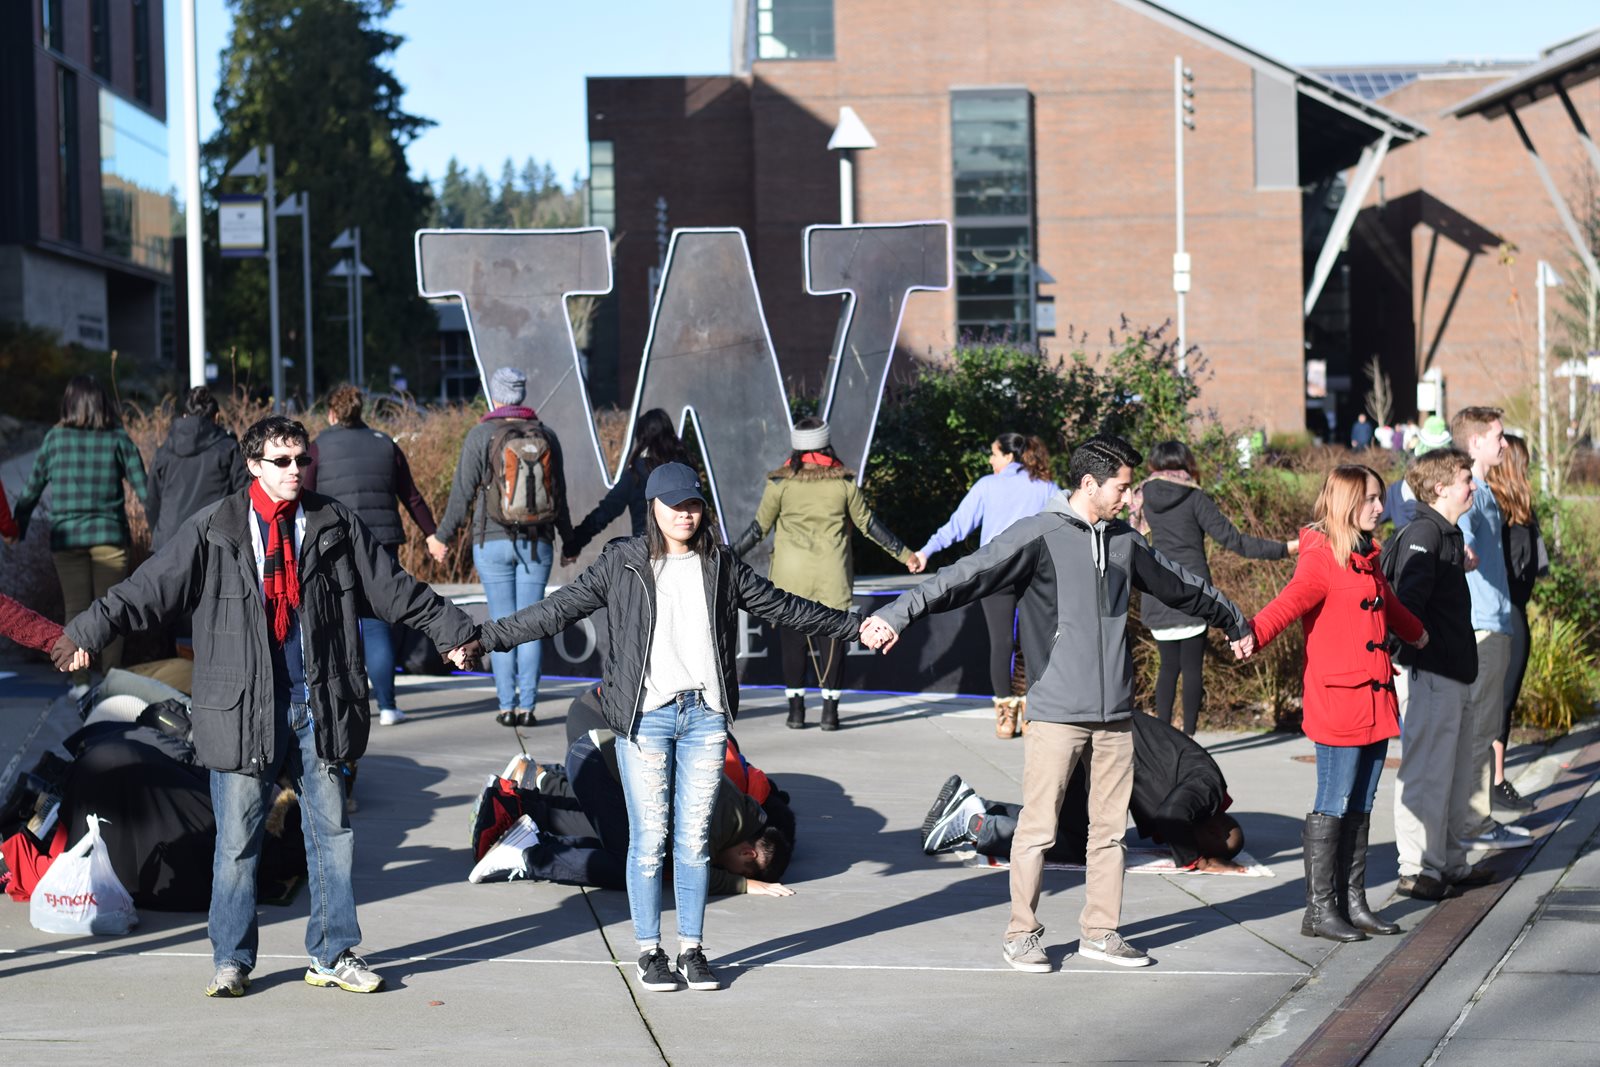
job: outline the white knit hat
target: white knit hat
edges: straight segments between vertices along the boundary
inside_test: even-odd
[[[830,433],[828,424],[824,423],[818,427],[810,429],[791,429],[791,443],[793,450],[802,452],[813,451],[828,447],[830,443]]]

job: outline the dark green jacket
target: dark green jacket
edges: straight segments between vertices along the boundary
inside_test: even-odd
[[[145,469],[139,451],[122,427],[99,431],[56,426],[46,433],[27,484],[15,505],[15,519],[21,535],[25,536],[33,513],[46,486],[51,488],[51,546],[53,550],[109,545],[126,545],[131,542],[122,481],[127,480],[142,503],[148,496]]]

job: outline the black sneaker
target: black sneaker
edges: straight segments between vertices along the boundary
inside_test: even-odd
[[[677,958],[676,967],[677,972],[692,990],[717,990],[721,988],[721,984],[710,967],[701,947],[695,946],[683,951]]]
[[[1399,895],[1419,900],[1432,901],[1440,901],[1456,895],[1445,882],[1426,874],[1420,874],[1413,876],[1402,876],[1397,885],[1396,891]]]
[[[664,951],[658,947],[638,958],[637,971],[639,982],[644,989],[655,991],[671,991],[676,990],[678,982],[669,960]]]
[[[1519,793],[1507,778],[1492,787],[1491,793],[1493,804],[1498,807],[1510,811],[1521,813],[1531,812],[1536,806],[1534,801],[1524,797]]]

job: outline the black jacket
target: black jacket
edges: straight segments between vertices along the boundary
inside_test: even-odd
[[[397,507],[397,488],[395,484],[395,442],[388,435],[365,426],[333,425],[322,431],[316,439],[316,491],[341,502],[356,514],[381,545],[400,545],[406,538]]]
[[[244,488],[250,481],[237,440],[212,419],[185,415],[174,420],[168,436],[157,449],[149,470],[149,489],[145,509],[151,531],[152,549],[158,549],[171,539],[183,522],[208,505]]]
[[[1217,763],[1197,741],[1151,715],[1133,715],[1134,771],[1130,809],[1140,836],[1167,843],[1179,865],[1188,866],[1198,859],[1194,829],[1231,806],[1226,781]]]
[[[1528,525],[1506,523],[1503,532],[1502,545],[1507,566],[1508,582],[1512,603],[1519,608],[1525,608],[1531,598],[1534,585],[1538,578],[1548,573],[1549,560],[1536,515]]]
[[[149,629],[181,613],[193,612],[192,738],[199,761],[213,770],[262,775],[280,747],[274,726],[274,680],[266,614],[249,523],[253,521],[248,491],[230,495],[181,528],[172,541],[68,624],[67,633],[79,647],[92,651],[131,631]],[[305,529],[297,560],[301,589],[300,632],[318,755],[327,762],[355,761],[365,752],[370,724],[360,618],[367,616],[420,629],[444,652],[471,639],[475,626],[466,614],[408,575],[343,504],[315,493],[303,493]]]
[[[486,650],[505,651],[519,644],[553,635],[604,607],[608,638],[602,645],[602,710],[608,726],[619,735],[633,738],[642,710],[645,674],[655,622],[655,588],[644,537],[614,539],[605,546],[598,559],[574,579],[543,600],[511,616],[482,625],[478,634]],[[741,608],[777,627],[847,640],[859,632],[860,618],[781,591],[734,556],[725,546],[717,545],[702,568],[714,647],[722,671],[721,686],[730,722],[737,716],[739,687],[735,659],[738,642],[738,612]]]
[[[1208,536],[1230,552],[1251,559],[1278,560],[1287,556],[1287,543],[1242,534],[1218,508],[1213,500],[1195,485],[1154,478],[1142,485],[1144,514],[1151,530],[1147,539],[1165,558],[1206,582],[1212,581],[1204,544]],[[1155,597],[1141,597],[1140,620],[1147,629],[1167,629],[1199,624],[1205,621],[1169,607]]]
[[[562,552],[563,556],[576,556],[615,519],[625,510],[629,512],[632,536],[639,536],[644,533],[647,514],[645,491],[648,475],[644,462],[642,458],[629,465],[623,472],[617,483],[583,520],[573,529],[571,538],[563,543]]]
[[[1381,568],[1401,601],[1424,625],[1430,641],[1421,651],[1402,643],[1394,657],[1400,664],[1467,683],[1474,682],[1478,671],[1477,644],[1472,624],[1471,599],[1465,572],[1464,538],[1460,529],[1427,504],[1417,500],[1413,520],[1386,543],[1380,557]]]
[[[1126,719],[1133,711],[1133,664],[1126,631],[1129,594],[1136,588],[1188,614],[1193,613],[1237,639],[1252,632],[1241,611],[1219,591],[1158,553],[1128,524],[1117,521],[1088,524],[1072,510],[1067,494],[1060,493],[1036,516],[1021,519],[979,551],[943,569],[876,613],[898,633],[924,614],[949,610],[1004,590],[1019,597],[1019,637],[1028,671],[1028,720],[1068,723],[1100,723]]]

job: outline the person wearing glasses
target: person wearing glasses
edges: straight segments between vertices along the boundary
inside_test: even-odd
[[[194,617],[194,666],[191,715],[196,761],[209,769],[217,832],[209,921],[215,971],[207,996],[242,997],[258,957],[257,871],[270,791],[281,775],[289,776],[300,799],[312,903],[305,944],[311,960],[306,983],[364,993],[380,990],[385,981],[352,951],[361,940],[352,885],[353,841],[344,803],[342,773],[365,753],[370,727],[366,674],[359,620],[364,613],[421,630],[460,668],[476,663],[475,625],[465,613],[405,572],[344,503],[301,488],[309,438],[303,424],[283,416],[268,416],[248,429],[241,444],[252,483],[199,513],[131,575],[71,621],[51,652],[58,669],[85,669],[92,654],[132,630],[144,630],[189,611]]]

